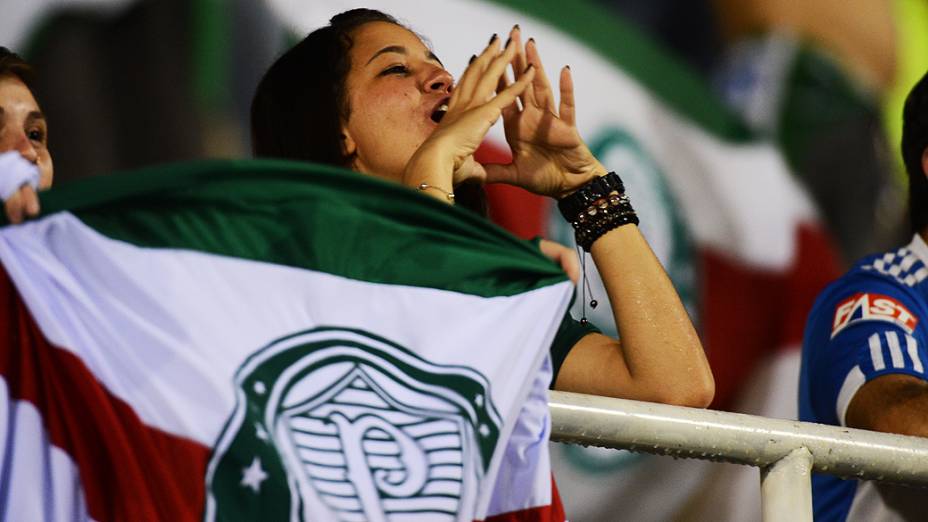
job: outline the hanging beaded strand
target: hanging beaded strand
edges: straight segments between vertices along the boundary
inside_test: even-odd
[[[589,292],[591,299],[589,302],[591,309],[595,309],[598,305],[598,301],[593,296],[586,269],[586,253],[578,246],[576,246],[581,263],[582,278],[581,283],[581,305],[582,307],[580,323],[584,325],[588,324],[589,322],[586,316],[586,307],[587,303],[586,298],[587,292]]]

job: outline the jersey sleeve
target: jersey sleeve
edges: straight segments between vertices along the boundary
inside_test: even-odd
[[[600,333],[600,330],[591,323],[583,324],[576,320],[567,312],[564,316],[553,341],[551,346],[550,353],[552,361],[553,375],[550,387],[553,389],[555,383],[561,367],[568,354],[575,344],[583,337],[591,333]]]
[[[566,312],[556,333],[550,349],[550,353],[553,373],[551,383],[549,388],[553,389],[562,365],[573,346],[583,337],[591,333],[602,333],[599,329],[591,323],[588,322],[584,324],[574,319],[569,312]],[[533,244],[536,248],[540,248],[541,236],[536,236],[527,241]],[[575,294],[571,300],[571,307],[576,296]]]
[[[817,340],[819,344],[810,363],[809,384],[812,397],[812,406],[818,419],[834,419],[841,425],[845,425],[846,409],[856,393],[866,382],[886,374],[906,374],[925,380],[928,357],[924,305],[912,289],[888,281],[857,278],[836,293],[818,309]]]

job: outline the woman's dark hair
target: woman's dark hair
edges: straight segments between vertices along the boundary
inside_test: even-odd
[[[394,17],[376,10],[360,8],[347,11],[334,16],[327,26],[314,31],[276,60],[259,83],[251,107],[251,131],[253,154],[257,157],[272,157],[314,162],[350,168],[353,157],[345,154],[342,139],[342,122],[348,120],[350,109],[346,95],[345,82],[351,66],[349,52],[353,44],[352,33],[362,25],[373,22],[384,22],[402,26]],[[463,206],[486,216],[486,203],[482,187],[472,184],[466,184],[455,189],[456,201]]]
[[[259,83],[251,108],[251,130],[254,155],[258,157],[274,157],[310,161],[348,167],[352,158],[344,154],[340,124],[348,119],[349,111],[345,89],[345,81],[351,66],[349,53],[352,43],[351,33],[360,26],[373,22],[384,22],[400,25],[396,19],[379,11],[367,9],[354,9],[332,17],[328,26],[315,30],[276,60]]]
[[[21,80],[31,92],[33,90],[32,84],[34,72],[31,66],[19,56],[5,47],[0,46],[0,77],[7,76],[14,76]]]
[[[901,144],[902,154],[909,181],[909,212],[912,229],[916,233],[928,226],[928,179],[922,165],[922,156],[928,144],[928,72],[916,84],[906,98],[903,113],[903,128]]]

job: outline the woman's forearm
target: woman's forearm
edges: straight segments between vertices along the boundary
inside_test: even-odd
[[[714,393],[714,380],[700,341],[690,318],[669,278],[637,227],[633,225],[625,225],[610,231],[594,242],[591,248],[592,258],[600,274],[607,292],[621,340],[620,349],[630,379],[638,389],[646,393],[653,393],[660,402],[691,404],[709,403]]]

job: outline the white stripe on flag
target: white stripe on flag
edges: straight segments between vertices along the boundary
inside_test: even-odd
[[[916,371],[920,373],[924,373],[924,369],[918,351],[917,346],[917,342],[914,337],[910,335],[906,335],[906,343],[907,351],[909,356],[913,362],[913,366]]]
[[[31,402],[20,400],[12,400],[9,394],[6,378],[0,377],[0,433],[0,476],[4,477],[4,483],[0,489],[0,503],[3,520],[38,520],[65,521],[90,520],[83,489],[76,464],[65,451],[51,444],[40,413]]]
[[[869,343],[870,353],[874,370],[879,371],[885,369],[885,364],[882,352],[882,346],[878,333],[874,333],[869,338]]]
[[[894,368],[905,368],[905,363],[897,333],[893,331],[885,332],[892,362]]]

